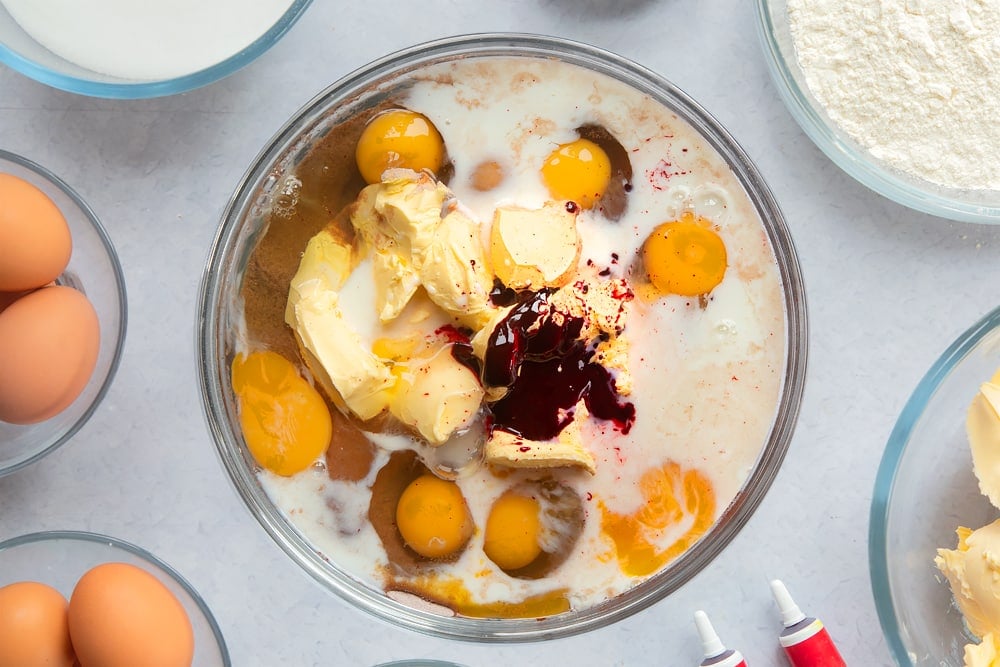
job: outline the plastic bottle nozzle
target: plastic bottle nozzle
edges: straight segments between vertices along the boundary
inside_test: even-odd
[[[695,622],[702,644],[705,657],[710,658],[720,655],[726,650],[710,621],[707,615],[704,611],[699,610],[694,613]]]
[[[772,593],[777,604],[782,617],[782,623],[786,628],[805,619],[805,615],[793,600],[783,583],[779,580],[775,579],[770,582]]]

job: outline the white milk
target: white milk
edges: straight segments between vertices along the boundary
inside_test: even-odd
[[[67,61],[102,74],[134,80],[160,80],[191,74],[216,64],[247,47],[268,30],[290,6],[293,0],[58,0],[0,0],[17,23],[40,44]]]

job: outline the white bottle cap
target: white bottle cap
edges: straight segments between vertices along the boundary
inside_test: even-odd
[[[726,650],[720,639],[714,629],[706,613],[703,610],[699,610],[694,613],[695,622],[702,644],[705,657],[710,658],[715,657],[721,654]]]
[[[770,582],[772,593],[781,613],[783,626],[787,627],[791,626],[807,618],[794,601],[784,585],[781,581],[776,579]]]

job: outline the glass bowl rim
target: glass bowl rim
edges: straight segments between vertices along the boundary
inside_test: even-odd
[[[945,379],[987,335],[1000,327],[1000,307],[996,307],[977,321],[957,337],[936,360],[918,383],[905,404],[888,438],[876,476],[869,518],[868,555],[871,587],[882,630],[891,653],[899,665],[911,665],[910,653],[903,644],[889,582],[888,545],[887,535],[890,502],[892,498],[898,467],[906,451],[913,429]]]
[[[207,604],[190,582],[171,566],[155,555],[139,546],[118,538],[94,532],[73,530],[49,530],[26,534],[0,541],[0,553],[28,544],[59,541],[77,541],[111,546],[136,556],[160,569],[184,589],[187,594],[192,598],[210,627],[226,667],[231,666],[231,660],[226,643],[216,619]]]
[[[289,557],[319,584],[354,607],[400,627],[439,637],[482,642],[522,642],[568,636],[605,626],[639,612],[681,587],[711,562],[744,526],[773,482],[790,443],[801,402],[808,351],[806,302],[798,259],[781,210],[756,167],[728,131],[700,105],[673,84],[648,69],[609,51],[560,37],[522,33],[474,33],[420,43],[374,61],[337,80],[300,108],[272,137],[246,170],[222,215],[219,230],[209,252],[199,290],[196,335],[196,355],[203,410],[221,462],[233,486],[257,522]],[[242,217],[240,211],[273,160],[290,148],[297,132],[310,124],[320,110],[334,108],[363,86],[417,66],[450,58],[490,55],[553,57],[610,76],[648,95],[651,88],[670,102],[669,108],[698,130],[734,171],[761,219],[779,267],[785,318],[784,379],[771,428],[752,472],[710,533],[664,570],[623,593],[593,607],[539,619],[486,619],[439,616],[414,610],[373,592],[329,565],[263,498],[251,470],[247,470],[228,422],[215,343],[219,343],[217,314],[212,307],[221,302],[219,271]]]
[[[22,469],[36,462],[69,441],[89,420],[105,397],[111,386],[120,364],[125,344],[128,317],[127,294],[123,270],[116,250],[108,234],[96,214],[86,201],[70,186],[61,178],[48,169],[27,158],[0,148],[0,161],[7,161],[33,172],[59,189],[80,209],[99,238],[113,271],[118,302],[119,323],[117,330],[112,333],[116,336],[116,343],[106,377],[91,403],[76,421],[63,435],[48,446],[28,458],[6,467],[0,469],[0,477]]]
[[[775,0],[756,0],[757,30],[759,39],[772,79],[785,106],[802,130],[825,155],[847,174],[867,188],[901,205],[920,212],[957,221],[986,224],[1000,224],[1000,192],[997,192],[997,203],[993,205],[982,205],[970,203],[948,194],[935,194],[901,178],[862,148],[853,146],[844,137],[842,131],[824,120],[796,78],[788,64],[788,55],[784,53],[777,39],[770,8]],[[936,186],[945,191],[960,193],[961,189]],[[933,187],[931,183],[914,177],[915,181],[924,182]]]
[[[248,65],[270,49],[297,21],[309,6],[313,0],[295,0],[278,20],[263,34],[244,48],[216,64],[192,73],[167,79],[148,81],[144,80],[112,82],[95,80],[56,71],[21,55],[0,42],[0,62],[23,75],[56,89],[92,97],[114,99],[143,99],[161,97],[187,92],[207,85],[227,77]]]

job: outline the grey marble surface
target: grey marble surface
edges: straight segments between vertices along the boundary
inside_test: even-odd
[[[874,195],[841,172],[804,135],[780,102],[759,48],[751,3],[728,0],[513,0],[501,4],[429,0],[415,5],[377,0],[351,5],[318,0],[281,43],[247,68],[209,87],[171,98],[125,102],[92,99],[61,93],[0,67],[0,146],[46,165],[74,186],[99,214],[120,252],[129,291],[129,332],[117,381],[94,417],[69,444],[34,466],[0,479],[0,538],[47,529],[81,529],[108,533],[150,549],[183,573],[205,597],[222,627],[235,665],[366,665],[403,658],[444,658],[468,664],[695,665],[702,659],[691,618],[694,609],[705,608],[728,644],[741,648],[753,665],[781,665],[776,639],[779,623],[766,582],[783,577],[802,606],[824,619],[850,665],[890,665],[875,610],[868,572],[867,529],[873,483],[885,440],[913,386],[954,337],[996,304],[1000,272],[1000,227],[968,225],[921,215]],[[274,545],[246,511],[222,471],[205,425],[196,380],[193,342],[196,292],[207,252],[226,201],[254,155],[289,116],[331,81],[383,54],[428,39],[481,30],[549,33],[605,47],[659,72],[700,102],[728,128],[764,173],[788,219],[804,271],[811,321],[810,366],[800,421],[784,466],[757,513],[721,556],[674,595],[612,627],[568,639],[521,645],[480,645],[429,638],[393,627],[352,609],[311,581]]]

